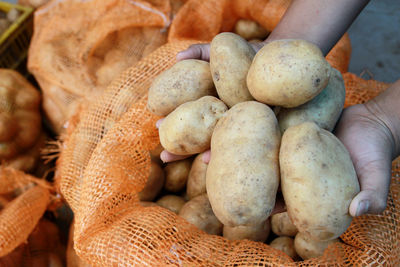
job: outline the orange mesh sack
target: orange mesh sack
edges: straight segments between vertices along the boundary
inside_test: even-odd
[[[62,0],[60,1],[51,1],[35,12],[34,25],[35,29],[29,52],[28,67],[38,81],[43,92],[43,107],[55,131],[60,133],[66,120],[72,115],[82,99],[90,99],[92,94],[102,93],[111,81],[127,68],[158,47],[166,42],[166,28],[170,23],[171,2],[175,12],[183,1],[151,0],[95,0],[91,1],[79,0]]]
[[[190,45],[191,41],[180,41],[164,45],[124,73],[110,85],[103,95],[98,98],[83,112],[79,122],[70,136],[63,152],[63,162],[61,166],[61,191],[75,213],[74,247],[78,256],[86,262],[94,266],[191,266],[364,266],[368,265],[395,266],[400,265],[400,231],[399,227],[400,205],[399,195],[400,185],[400,169],[399,162],[394,163],[392,183],[386,211],[381,215],[369,215],[356,218],[348,230],[341,237],[344,243],[336,243],[327,248],[322,257],[300,262],[295,262],[285,254],[263,243],[248,241],[229,241],[219,236],[207,234],[174,213],[160,207],[145,207],[140,204],[138,194],[144,187],[149,173],[150,161],[148,151],[155,148],[158,143],[158,134],[155,123],[158,118],[146,110],[147,91],[154,77],[174,64],[176,54]],[[354,104],[367,98],[356,96],[361,88],[368,88],[369,96],[375,95],[386,87],[377,82],[364,80],[345,74],[348,96],[347,104]],[[122,105],[127,105],[131,108],[125,113],[112,113]],[[110,128],[105,125],[108,121],[114,122]]]
[[[290,0],[190,0],[181,9],[172,23],[170,28],[170,32],[168,38],[169,41],[185,40],[200,40],[206,42],[210,42],[215,35],[224,31],[232,31],[236,22],[241,18],[245,19],[254,20],[270,32],[275,28],[291,2]],[[333,48],[326,58],[332,66],[343,73],[347,72],[350,60],[351,52],[351,48],[350,39],[347,32]]]

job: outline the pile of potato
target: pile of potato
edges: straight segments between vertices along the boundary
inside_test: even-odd
[[[148,94],[148,109],[155,114],[165,117],[159,128],[161,146],[153,156],[154,162],[163,148],[169,152],[178,155],[194,156],[187,159],[166,164],[164,171],[158,163],[153,163],[148,183],[141,195],[143,202],[156,200],[157,204],[173,211],[209,234],[222,235],[230,240],[245,239],[269,243],[272,247],[282,250],[294,259],[306,259],[319,256],[330,243],[339,241],[338,237],[348,228],[352,219],[348,211],[351,200],[360,190],[357,178],[349,153],[341,142],[331,133],[343,109],[345,94],[344,83],[340,72],[330,66],[317,46],[302,40],[281,40],[270,42],[256,53],[246,40],[233,33],[221,33],[212,40],[210,51],[210,63],[194,59],[181,61],[161,74],[153,81]],[[280,186],[287,212],[272,215]],[[202,161],[203,152],[211,148],[211,159],[208,165]],[[276,239],[269,235],[271,227]],[[157,197],[164,187],[164,196]]]

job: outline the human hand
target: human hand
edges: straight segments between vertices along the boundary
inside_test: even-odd
[[[373,102],[352,106],[344,110],[340,120],[336,128],[335,133],[349,151],[352,160],[359,180],[361,190],[353,199],[349,208],[349,212],[353,217],[369,213],[375,214],[383,212],[386,206],[387,197],[391,178],[391,163],[394,156],[395,141],[392,133],[390,129],[382,118],[382,114]]]

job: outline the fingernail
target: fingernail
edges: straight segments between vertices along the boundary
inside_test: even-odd
[[[165,155],[165,151],[162,151],[160,154],[160,158],[163,163],[166,163]]]
[[[356,216],[359,216],[364,214],[367,213],[369,208],[370,204],[368,200],[362,200],[359,204],[357,209]]]

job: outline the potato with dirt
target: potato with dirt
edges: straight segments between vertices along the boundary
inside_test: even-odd
[[[191,168],[192,161],[191,157],[187,159],[181,160],[173,162],[168,163],[164,169],[165,173],[165,181],[164,186],[166,190],[176,193],[184,189],[186,185],[189,173]]]
[[[266,241],[270,233],[271,228],[269,219],[266,220],[266,221],[258,225],[244,226],[234,226],[232,227],[224,225],[223,229],[223,237],[224,237],[230,240],[241,240],[246,239],[254,241],[262,242]]]
[[[282,40],[272,41],[259,50],[254,59],[248,72],[247,79],[247,84],[250,94],[258,101],[269,105],[278,106],[289,108],[295,107],[303,104],[317,96],[326,86],[329,80],[331,67],[324,57],[320,49],[315,45],[303,40],[296,40],[288,39]]]
[[[280,108],[278,116],[277,116],[280,128],[282,133],[288,128],[302,123],[308,121],[314,122],[320,127],[329,131],[332,131],[339,118],[344,105],[345,97],[345,89],[343,77],[339,71],[333,68],[332,67],[330,78],[328,84],[325,89],[314,98],[304,104],[294,108]]]
[[[338,138],[328,131],[320,128],[314,123],[306,122],[299,125],[291,127],[285,131],[282,139],[279,157],[281,176],[281,187],[289,216],[299,232],[309,235],[313,239],[321,241],[334,239],[340,236],[350,225],[352,218],[349,212],[349,207],[352,200],[360,190],[358,179],[348,151]]]
[[[208,234],[217,235],[221,234],[223,226],[221,222],[217,218],[214,214],[208,199],[207,194],[203,194],[192,199],[185,204],[181,209],[178,215],[185,219],[190,223],[196,225],[200,229],[208,233]]]
[[[292,222],[287,212],[281,212],[283,213],[278,213],[271,216],[271,228],[274,233],[279,236],[285,236],[294,237],[297,233],[298,231],[296,227]]]
[[[182,197],[174,195],[165,195],[158,200],[157,199],[156,204],[169,210],[177,214],[178,214],[186,202]]]
[[[338,242],[339,242],[339,239],[334,239],[326,241],[318,241],[314,240],[305,234],[301,233],[298,233],[295,238],[294,241],[294,247],[298,255],[304,260],[305,260],[322,256],[326,248],[333,243]]]
[[[293,238],[285,236],[281,236],[274,239],[269,245],[274,248],[284,252],[285,253],[290,257],[295,260],[298,260],[299,258],[298,254],[297,254],[294,246],[294,242]]]
[[[244,19],[241,19],[236,22],[234,29],[234,32],[242,37],[247,40],[258,39],[264,39],[268,36],[269,32],[256,22],[256,21]]]
[[[199,153],[201,154],[197,155],[192,164],[191,169],[189,173],[187,184],[187,188],[186,192],[189,199],[191,199],[199,195],[206,193],[206,173],[208,165],[208,164],[203,161],[203,157],[204,153]]]
[[[147,108],[153,113],[160,116],[166,116],[182,104],[187,102],[196,100],[206,95],[216,96],[216,92],[211,75],[209,63],[204,61],[193,59],[189,59],[187,60],[179,61],[169,69],[163,72],[154,79],[149,89],[148,96]]]
[[[190,155],[200,153],[205,151],[210,147],[211,137],[215,126],[218,120],[224,115],[227,110],[226,106],[222,101],[215,97],[211,96],[205,96],[197,100],[188,102],[181,105],[172,112],[163,120],[159,129],[159,133],[161,145],[169,152],[178,155]]]
[[[227,106],[231,107],[236,104],[241,102],[253,100],[246,83],[246,77],[255,54],[254,50],[248,42],[238,35],[227,32],[219,34],[213,38],[210,47],[210,68],[215,86],[219,97]]]
[[[264,222],[270,215],[274,206],[279,182],[279,172],[278,155],[281,136],[276,118],[272,110],[266,105],[253,101],[238,103],[233,107],[219,120],[212,136],[211,145],[211,157],[206,176],[206,188],[214,213],[223,224],[229,226],[245,226],[258,225]]]
[[[150,173],[146,184],[144,188],[140,193],[139,191],[139,199],[142,201],[153,201],[157,196],[160,192],[164,185],[165,178],[164,171],[160,166],[160,165],[154,162],[151,162],[150,169]]]

